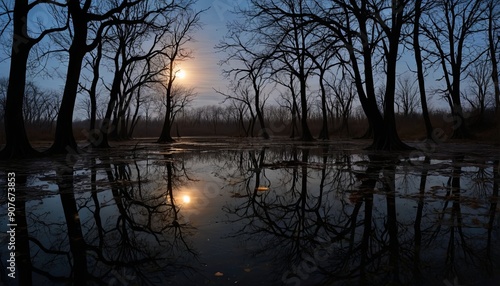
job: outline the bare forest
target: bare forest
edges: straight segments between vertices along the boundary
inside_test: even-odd
[[[450,285],[500,285],[500,257],[500,0],[103,0],[0,0],[0,227],[0,285]]]
[[[224,99],[209,106],[196,106],[196,83],[187,85],[180,82],[178,64],[184,61],[196,61],[190,43],[195,32],[203,29],[200,17],[206,10],[196,8],[196,1],[89,1],[2,1],[0,17],[4,59],[10,61],[10,69],[0,76],[0,92],[3,148],[1,158],[18,158],[46,154],[78,152],[78,141],[87,141],[92,147],[110,147],[109,141],[126,140],[139,137],[157,137],[158,142],[173,142],[176,136],[241,136],[269,138],[281,135],[307,141],[341,138],[371,138],[370,150],[403,150],[412,148],[400,140],[415,126],[420,126],[408,140],[423,139],[438,141],[445,138],[497,140],[500,94],[498,70],[499,48],[499,4],[495,1],[332,1],[282,0],[249,1],[232,9],[236,18],[227,23],[228,31],[214,48],[224,55],[219,69],[227,81],[226,89],[213,89]],[[58,89],[41,88],[38,81],[59,76],[64,84]],[[37,140],[53,141],[49,150],[39,150],[31,144]],[[54,64],[66,67],[65,71],[52,72]],[[37,9],[47,11],[42,22]]]

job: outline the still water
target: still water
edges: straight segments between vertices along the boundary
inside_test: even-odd
[[[6,187],[1,191],[0,225],[2,282],[11,285],[500,285],[500,258],[499,153],[492,147],[460,147],[449,145],[441,152],[412,154],[370,153],[350,142],[328,144],[324,143],[252,142],[241,144],[221,141],[208,143],[194,142],[178,142],[168,146],[143,143],[99,151],[85,151],[81,154],[49,159],[24,161],[1,166],[0,181],[5,186],[8,172],[16,172],[15,221],[16,279],[8,277],[8,213]]]

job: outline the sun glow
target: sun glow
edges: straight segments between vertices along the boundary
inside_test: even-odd
[[[189,202],[190,204],[191,200],[190,196],[186,195],[184,195],[182,199],[184,203],[188,204]]]
[[[186,72],[183,70],[181,69],[179,70],[175,73],[176,77],[180,79],[184,79],[186,76]]]

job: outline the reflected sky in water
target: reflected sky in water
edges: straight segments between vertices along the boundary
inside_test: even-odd
[[[146,145],[133,152],[120,150],[85,152],[77,156],[26,162],[1,168],[17,172],[16,219],[17,280],[8,279],[3,271],[2,281],[15,285],[203,285],[497,285],[500,281],[500,253],[499,158],[491,155],[498,151],[493,149],[484,156],[450,152],[410,158],[403,154],[368,153],[351,146],[313,144],[221,145],[176,144],[170,147]],[[6,195],[3,189],[0,225],[2,245],[7,245]],[[0,249],[2,269],[8,256],[7,247]]]

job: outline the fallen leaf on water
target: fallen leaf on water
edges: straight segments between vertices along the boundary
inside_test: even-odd
[[[224,274],[221,272],[216,272],[214,275],[217,277],[222,277]]]
[[[244,268],[244,271],[248,273],[249,272],[251,272],[251,269],[249,268]]]
[[[261,192],[268,191],[269,189],[269,187],[261,186],[260,186],[256,188],[256,190]]]

